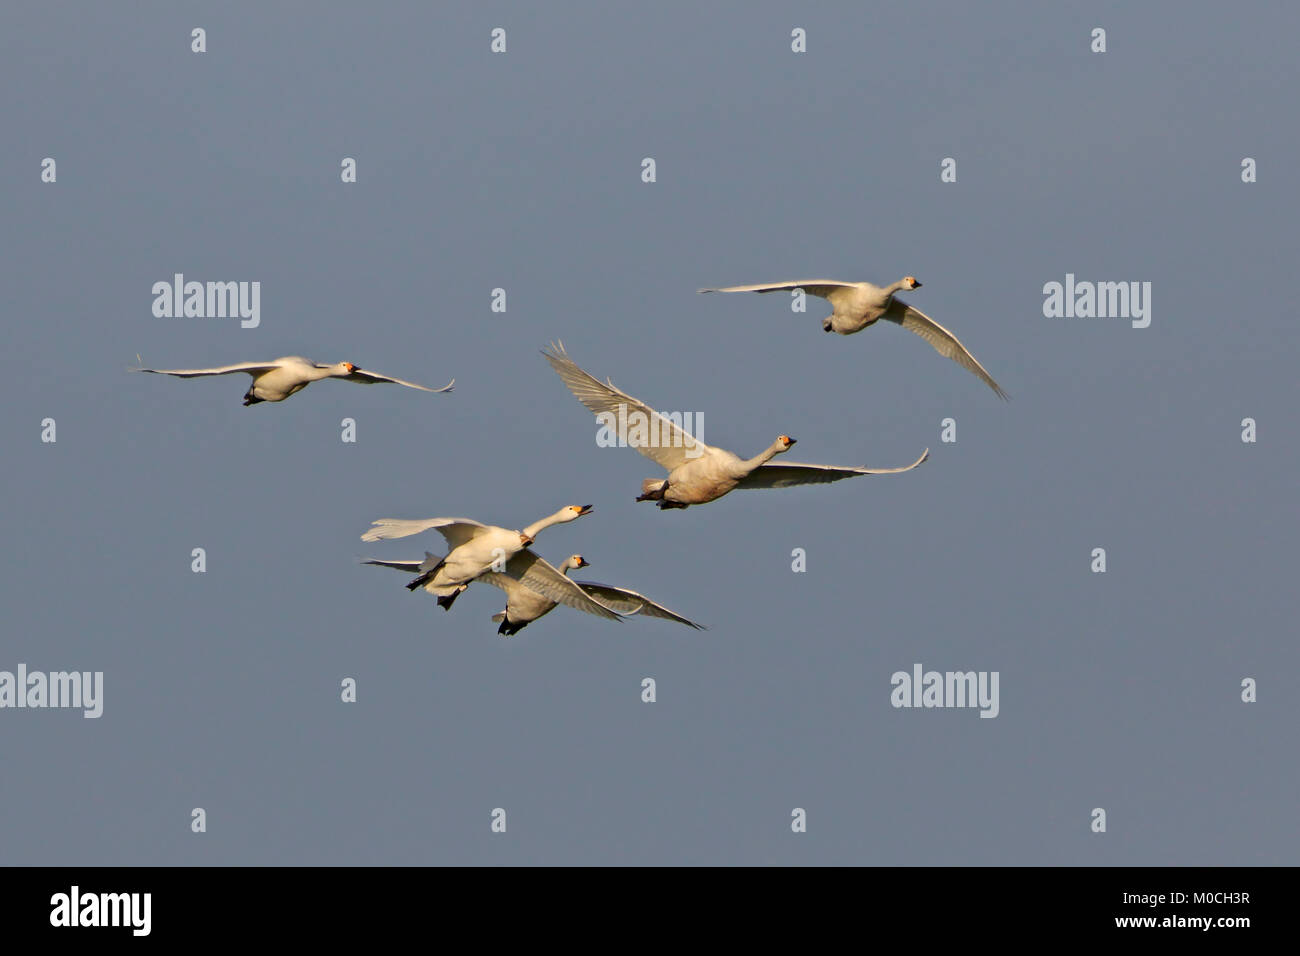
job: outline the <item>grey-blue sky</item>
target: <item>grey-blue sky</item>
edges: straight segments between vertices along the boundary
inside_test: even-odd
[[[7,308],[5,523],[12,552],[0,666],[106,671],[105,717],[9,710],[0,715],[0,860],[13,863],[1294,863],[1294,501],[1294,226],[1295,13],[1272,4],[1126,6],[778,4],[389,5],[370,9],[276,5],[6,5],[0,47]],[[453,514],[520,526],[565,504],[590,502],[596,515],[543,534],[536,550],[554,560],[580,550],[600,580],[629,585],[710,626],[704,634],[636,619],[617,626],[561,610],[507,642],[494,635],[499,592],[473,588],[449,615],[358,557],[417,555],[441,540],[362,544],[370,519]],[[659,407],[703,412],[706,440],[750,455],[788,431],[803,461],[897,466],[931,446],[932,460],[909,475],[744,496],[674,514],[631,502],[655,466],[627,450],[597,449],[594,424],[536,352],[559,336],[580,365]],[[834,338],[772,296],[697,297],[698,286],[816,275],[889,281],[907,272],[925,282],[911,301],[955,331],[1014,398],[1007,405],[919,340],[891,327]],[[177,381],[125,373],[138,353],[155,366],[202,365],[296,353],[437,384],[458,378],[451,397],[325,382],[280,406],[240,407],[245,380]],[[889,675],[919,661],[928,667],[1001,671],[1001,716],[891,709]],[[1067,274],[1153,282],[1153,325],[1042,317],[1042,284]],[[263,324],[152,317],[150,285],[174,274],[263,282]],[[1262,679],[1259,704],[1237,701],[1242,676]],[[509,53],[488,54],[491,27],[509,30]],[[1088,833],[1091,807],[1108,808],[1110,832]],[[359,159],[359,184],[339,183],[341,157]],[[1239,182],[1241,157],[1259,159],[1260,183]],[[1238,441],[1243,416],[1260,420],[1259,444]],[[359,703],[338,703],[341,677],[358,679]],[[1091,27],[1107,28],[1109,53],[1088,53]],[[507,808],[509,834],[489,834],[489,811]],[[207,28],[209,53],[188,52],[191,27]],[[789,53],[791,27],[808,29],[809,53]],[[58,419],[57,445],[36,441],[43,417]],[[809,833],[789,833],[793,806],[809,809]],[[58,184],[38,182],[42,157],[58,159]],[[942,157],[958,158],[958,183],[938,182]],[[493,286],[509,290],[505,316],[487,310]],[[1108,548],[1108,574],[1087,572],[1095,546]],[[959,442],[939,443],[939,420],[957,418]],[[358,419],[358,444],[338,441],[342,417]],[[188,832],[193,806],[208,810],[209,833]],[[790,573],[791,548],[808,549],[809,573]],[[656,157],[659,182],[639,182],[641,157]],[[658,679],[659,702],[639,702],[645,675]],[[210,570],[191,574],[189,549],[202,546]]]

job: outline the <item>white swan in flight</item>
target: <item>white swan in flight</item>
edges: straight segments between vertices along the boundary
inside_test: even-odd
[[[407,537],[428,530],[436,530],[444,537],[449,549],[448,554],[427,567],[421,567],[419,575],[406,586],[412,590],[420,587],[437,596],[439,605],[447,610],[469,583],[494,566],[502,567],[514,556],[533,543],[537,533],[550,526],[575,520],[592,512],[592,505],[570,505],[520,530],[485,525],[468,518],[394,519],[377,519],[362,537],[363,542]],[[552,578],[548,584],[553,588],[565,589],[563,583],[557,585]],[[546,577],[544,568],[537,573]],[[566,582],[567,578],[554,572]]]
[[[340,362],[332,365],[320,364],[299,356],[286,356],[267,362],[246,362],[205,369],[168,369],[136,368],[131,371],[170,375],[183,378],[191,378],[243,373],[252,376],[252,383],[244,397],[244,407],[263,402],[281,402],[317,380],[336,378],[360,384],[390,383],[436,393],[452,391],[454,379],[444,387],[436,389],[361,369],[351,362]]]
[[[799,463],[767,464],[773,457],[788,450],[796,440],[780,434],[774,443],[756,457],[745,460],[726,450],[705,445],[637,399],[619,390],[609,381],[602,383],[576,365],[559,342],[542,352],[569,390],[605,424],[618,430],[619,437],[669,472],[667,479],[644,479],[638,501],[655,501],[660,509],[682,508],[715,500],[733,490],[779,488],[812,483],[826,483],[857,476],[902,473],[916,467],[928,458],[928,449],[912,464],[898,468],[878,469]],[[649,423],[649,427],[633,431],[636,422]],[[637,434],[656,436],[647,441]]]
[[[632,616],[637,614],[674,621],[697,630],[705,628],[632,590],[579,579],[576,583],[587,593],[604,605],[624,615]],[[529,617],[530,608],[521,602],[532,600],[532,592],[515,584],[513,595],[510,587],[503,588],[507,594],[507,609],[492,617],[492,621],[501,623],[498,633],[511,635],[549,611],[549,607]],[[569,570],[590,566],[582,555],[571,555],[561,567],[566,576]],[[482,579],[496,586],[502,586],[495,578],[499,576],[490,573]]]
[[[492,621],[499,624],[498,634],[510,636],[547,614],[561,603],[603,617],[608,617],[611,610],[616,616],[640,614],[672,620],[696,629],[703,627],[634,591],[587,581],[572,582],[583,595],[571,590],[563,593],[558,600],[534,589],[540,579],[532,559],[567,577],[569,570],[589,566],[588,562],[580,555],[573,555],[555,569],[528,550],[514,556],[508,561],[504,572],[487,571],[476,579],[502,589],[507,595],[507,609],[493,616]],[[393,568],[408,573],[416,573],[441,559],[427,552],[425,561],[396,561],[368,560],[363,563]]]
[[[833,314],[822,321],[824,331],[847,335],[858,332],[883,318],[921,336],[940,354],[953,360],[977,376],[1001,398],[1006,399],[1007,395],[983,367],[952,333],[915,308],[896,298],[896,293],[920,288],[922,284],[912,276],[906,276],[888,286],[880,287],[868,282],[848,282],[820,279],[700,289],[699,293],[718,292],[749,292],[766,293],[784,290],[802,289],[805,293],[827,299],[833,306]]]

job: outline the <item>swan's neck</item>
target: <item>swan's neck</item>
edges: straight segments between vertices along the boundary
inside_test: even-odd
[[[329,377],[344,377],[351,374],[346,367],[341,364],[338,364],[323,368],[314,368],[309,375],[309,379],[314,381]]]
[[[899,280],[885,287],[884,291],[888,297],[892,299],[893,295],[900,291],[906,291],[907,289],[905,282],[903,280]]]
[[[746,473],[755,469],[769,461],[778,454],[786,450],[784,444],[778,441],[774,443],[765,450],[755,457],[742,462],[746,469]]]
[[[537,533],[555,524],[559,523],[568,519],[568,515],[573,513],[566,508],[559,511],[552,515],[542,519],[522,529],[523,533],[531,537],[535,537]]]

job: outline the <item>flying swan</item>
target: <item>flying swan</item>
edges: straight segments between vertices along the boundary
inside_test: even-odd
[[[492,616],[492,621],[499,624],[498,634],[511,636],[548,613],[561,603],[603,617],[608,609],[629,616],[639,613],[675,621],[695,629],[702,627],[634,591],[587,581],[573,582],[583,594],[598,601],[557,601],[533,590],[532,581],[526,580],[532,570],[521,560],[525,555],[536,558],[531,552],[522,552],[507,562],[505,573],[488,571],[476,579],[502,589],[507,595],[507,609]],[[420,569],[441,559],[427,552],[424,561],[393,561],[369,560],[363,563],[388,567],[410,573],[418,573]],[[572,555],[555,570],[567,576],[569,570],[590,565],[581,555]]]
[[[496,565],[500,568],[534,542],[535,536],[547,527],[575,520],[592,512],[592,505],[570,505],[520,530],[485,525],[467,518],[395,519],[377,519],[362,537],[363,542],[403,538],[429,530],[438,530],[450,548],[446,556],[435,561],[422,563],[419,574],[407,586],[411,591],[421,587],[438,598],[438,604],[447,610],[469,583]],[[561,601],[553,592],[571,594],[570,581],[543,561],[534,590]]]
[[[509,637],[552,610],[557,604],[511,576],[489,572],[480,579],[505,591],[507,598],[507,608],[492,617],[493,621],[499,623],[498,633]],[[700,631],[701,626],[634,591],[589,581],[575,581],[583,592],[596,599],[602,605],[628,617],[637,614],[674,621]],[[589,566],[590,562],[576,553],[565,560],[559,569],[566,577],[569,571]],[[507,573],[512,570],[507,563]]]
[[[699,293],[718,292],[748,292],[767,293],[776,291],[800,289],[809,294],[827,299],[833,305],[833,314],[822,321],[824,331],[847,335],[858,332],[883,318],[921,336],[940,354],[953,360],[977,376],[1001,398],[1006,399],[1007,395],[982,366],[951,332],[918,310],[896,298],[894,293],[919,289],[923,285],[912,276],[905,277],[883,288],[868,282],[849,282],[821,279],[700,289]]]
[[[796,441],[787,435],[780,435],[772,445],[755,457],[744,461],[727,450],[711,447],[694,438],[639,400],[619,390],[608,380],[602,383],[573,363],[561,343],[553,343],[542,353],[572,393],[605,424],[618,430],[619,437],[669,472],[667,479],[644,479],[638,501],[655,501],[660,509],[683,508],[716,500],[734,489],[780,488],[809,483],[826,483],[857,476],[900,473],[912,470],[928,458],[928,448],[915,462],[907,466],[885,469],[842,467],[803,463],[767,464],[773,457],[788,450]],[[629,425],[633,420],[651,423],[650,434],[657,434],[656,441],[628,440]]]
[[[315,381],[330,378],[337,378],[360,384],[390,383],[436,393],[452,391],[454,379],[444,387],[436,389],[361,369],[351,362],[340,362],[333,365],[320,364],[299,356],[286,356],[267,362],[246,362],[205,369],[167,369],[137,368],[131,370],[186,378],[203,377],[242,373],[252,375],[252,383],[244,397],[244,406],[265,402],[281,402]]]

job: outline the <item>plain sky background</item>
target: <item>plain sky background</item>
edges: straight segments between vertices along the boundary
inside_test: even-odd
[[[1,583],[0,669],[105,671],[104,717],[86,721],[78,711],[0,711],[0,863],[43,864],[1294,864],[1297,860],[1296,428],[1297,10],[1282,3],[1044,3],[64,4],[6,3],[0,16],[0,195],[5,225],[4,530],[11,557]],[[562,608],[508,641],[494,633],[501,592],[473,586],[448,614],[363,557],[415,557],[443,546],[437,534],[369,545],[358,539],[374,518],[449,515],[520,527],[569,503],[595,504],[595,515],[543,533],[535,549],[553,562],[581,551],[594,579],[635,588],[710,627],[701,633],[653,619],[611,623]],[[632,501],[657,466],[630,450],[597,448],[595,423],[537,353],[558,337],[582,367],[659,408],[702,413],[705,440],[750,456],[787,431],[801,461],[884,467],[932,456],[911,474],[733,496],[674,513]],[[909,300],[955,332],[1013,397],[1004,404],[974,377],[894,326],[843,338],[822,333],[823,301],[794,316],[784,296],[696,296],[698,286],[820,276],[888,282],[909,273],[924,282]],[[457,378],[452,395],[324,382],[285,403],[241,407],[245,376],[189,381],[127,373],[139,354],[154,367],[194,367],[302,353],[436,385]],[[234,319],[154,318],[150,286],[178,271],[191,279],[261,281],[262,326],[246,331]],[[1001,711],[892,709],[890,675],[920,662],[928,669],[1000,671]],[[1066,276],[1153,282],[1152,321],[1044,318],[1042,286]],[[340,183],[342,157],[358,159],[359,183]],[[1240,702],[1242,678],[1259,679],[1259,702]],[[1089,832],[1092,807],[1108,810],[1108,833]],[[958,183],[939,182],[942,158],[958,159]],[[488,52],[495,26],[508,29],[508,53]],[[1094,26],[1108,30],[1108,53],[1089,52]],[[339,702],[342,678],[357,679],[358,703]],[[508,810],[508,833],[490,833],[492,808]],[[1240,182],[1244,156],[1258,160],[1259,183]],[[1108,572],[1089,572],[1092,548],[1107,548]],[[39,442],[42,418],[57,419],[57,444]],[[791,833],[791,808],[807,809],[808,833]],[[58,184],[39,181],[45,156],[58,160]],[[357,419],[358,443],[340,442],[342,418]],[[1258,420],[1258,444],[1239,440],[1245,416]],[[190,833],[191,808],[206,809],[208,832]],[[790,52],[793,27],[807,29],[808,53]],[[194,26],[207,29],[207,53],[189,52]],[[658,702],[641,703],[642,677],[657,679]],[[190,572],[192,548],[207,549],[207,573]],[[959,441],[940,443],[940,420],[952,416]],[[488,309],[496,286],[508,289],[507,313]],[[791,573],[793,548],[807,549],[808,573]],[[640,182],[645,156],[657,160],[658,183]]]

